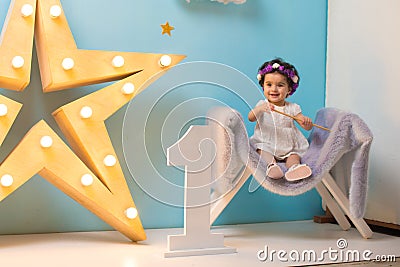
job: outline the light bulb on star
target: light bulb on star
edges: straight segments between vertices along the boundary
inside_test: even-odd
[[[24,17],[28,17],[32,15],[34,10],[32,5],[28,4],[24,4],[21,9],[21,15]]]
[[[92,116],[93,112],[92,108],[88,106],[85,106],[80,110],[80,114],[81,118],[86,119],[90,118]]]
[[[125,213],[126,217],[130,219],[135,219],[137,217],[138,213],[137,209],[132,207],[131,207],[127,209],[126,208]]]
[[[74,66],[75,64],[73,59],[71,58],[64,58],[62,62],[62,68],[67,71],[67,70],[71,70]]]
[[[171,57],[168,55],[163,55],[160,59],[159,63],[161,67],[167,67],[171,65],[172,61]]]
[[[117,68],[119,68],[123,66],[124,66],[125,62],[124,58],[121,56],[115,56],[112,61],[112,65]]]
[[[58,5],[54,5],[50,7],[50,14],[51,18],[56,19],[54,18],[58,18],[61,15],[62,11],[61,7]]]
[[[1,177],[0,182],[3,187],[9,187],[13,184],[14,180],[12,176],[9,174],[5,174]]]
[[[41,147],[46,148],[47,148],[51,147],[53,143],[53,139],[49,136],[43,136],[40,141],[40,143]]]
[[[7,115],[8,111],[8,109],[7,105],[6,105],[2,103],[0,105],[0,117],[2,117],[6,115]]]
[[[13,68],[18,69],[23,67],[25,62],[24,63],[24,58],[20,56],[15,56],[12,60],[12,64]]]
[[[122,89],[121,89],[123,94],[128,95],[133,94],[135,90],[135,87],[133,83],[129,82],[128,82],[123,85]]]
[[[84,174],[81,178],[81,184],[84,186],[89,186],[93,184],[94,180],[93,176],[90,174]]]
[[[115,156],[111,155],[107,155],[104,159],[103,162],[105,166],[110,167],[115,166],[115,165],[117,162],[117,160]]]

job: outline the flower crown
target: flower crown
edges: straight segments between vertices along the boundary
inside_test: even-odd
[[[294,69],[285,69],[285,66],[279,64],[279,63],[275,63],[272,65],[268,64],[266,67],[258,71],[257,78],[260,82],[261,78],[262,80],[262,76],[268,73],[275,72],[273,71],[279,70],[279,72],[285,75],[293,81],[293,84],[292,89],[289,94],[290,95],[291,95],[295,92],[299,85],[298,83],[299,79],[297,75],[295,73]]]

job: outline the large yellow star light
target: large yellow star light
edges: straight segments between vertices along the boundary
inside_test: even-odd
[[[11,194],[37,173],[120,232],[133,241],[145,240],[146,236],[117,157],[109,137],[104,121],[134,97],[147,86],[151,77],[159,77],[164,71],[180,62],[185,56],[142,53],[84,50],[78,49],[65,17],[59,0],[12,0],[0,39],[0,87],[21,92],[29,84],[33,37],[35,37],[41,77],[44,92],[56,91],[74,87],[116,80],[120,81],[59,108],[53,114],[62,131],[67,138],[73,150],[68,147],[43,119],[32,127],[16,147],[0,166],[0,201]],[[0,144],[4,140],[21,108],[21,104],[0,95]]]

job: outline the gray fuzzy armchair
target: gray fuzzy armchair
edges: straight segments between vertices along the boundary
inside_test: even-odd
[[[249,177],[253,177],[250,183],[249,192],[260,187],[280,195],[291,196],[302,194],[314,188],[319,192],[324,202],[329,208],[341,227],[346,230],[351,227],[345,215],[350,219],[364,237],[368,238],[372,236],[372,232],[363,219],[366,205],[368,178],[368,168],[369,152],[373,137],[371,132],[363,120],[355,114],[332,108],[323,108],[317,112],[315,123],[330,128],[330,132],[314,127],[309,137],[310,147],[303,157],[302,162],[308,164],[314,173],[308,178],[294,182],[290,182],[285,179],[272,179],[266,176],[267,163],[260,157],[247,133],[242,116],[235,110],[226,107],[216,108],[209,112],[209,123],[213,130],[213,137],[216,143],[217,149],[216,159],[213,167],[214,179],[212,197],[215,201],[211,211],[211,225]]]

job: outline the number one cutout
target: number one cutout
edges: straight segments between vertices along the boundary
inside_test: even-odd
[[[221,254],[235,253],[237,249],[224,246],[224,235],[221,233],[211,233],[210,228],[210,186],[212,171],[212,166],[215,156],[215,146],[211,136],[211,126],[201,126],[197,125],[190,127],[184,136],[173,145],[167,149],[167,164],[170,166],[185,166],[184,214],[184,234],[180,235],[172,235],[168,236],[168,250],[163,256],[170,257]]]

